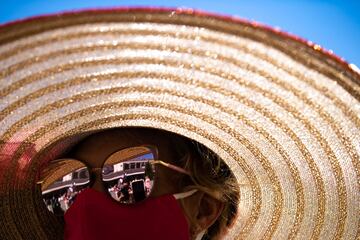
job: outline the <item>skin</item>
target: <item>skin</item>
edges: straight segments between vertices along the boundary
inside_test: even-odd
[[[101,180],[101,167],[108,156],[116,151],[126,148],[142,145],[150,145],[157,146],[158,150],[158,158],[166,162],[179,166],[178,160],[174,158],[169,150],[170,148],[168,138],[154,134],[151,130],[141,129],[132,129],[129,135],[129,130],[125,131],[121,129],[113,129],[115,130],[101,132],[91,136],[79,144],[75,148],[71,153],[71,157],[84,162],[89,168],[93,168],[96,178],[91,188],[101,192],[106,191]],[[222,203],[202,192],[198,191],[193,195],[183,200],[180,205],[189,224],[190,230],[190,235],[194,238],[198,233],[212,225],[220,214],[223,206]],[[184,175],[161,165],[156,165],[156,173],[155,184],[149,197],[156,197],[168,194],[175,194],[183,191],[182,186],[179,185],[179,181]]]

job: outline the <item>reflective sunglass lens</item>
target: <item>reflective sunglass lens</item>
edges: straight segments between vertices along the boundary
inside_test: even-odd
[[[155,154],[153,148],[141,146],[142,147],[134,147],[121,150],[111,155],[106,161],[103,168],[102,173],[103,182],[104,182],[112,198],[119,202],[129,204],[141,201],[148,197],[153,187],[155,170],[150,161],[155,159]]]
[[[47,168],[42,171],[40,180],[41,184],[41,189],[43,200],[48,210],[52,212],[56,215],[62,215],[68,210],[75,200],[78,193],[89,186],[90,180],[89,172],[86,166],[81,162],[76,160],[70,159],[60,159],[51,162]]]

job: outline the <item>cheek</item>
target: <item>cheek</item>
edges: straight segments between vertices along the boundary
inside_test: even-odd
[[[197,231],[198,233],[198,227],[199,225],[197,221],[198,207],[195,201],[190,198],[192,197],[187,197],[189,198],[181,199],[177,200],[188,224],[191,237],[192,236],[194,236]]]
[[[175,172],[166,168],[166,167],[157,166],[154,181],[153,188],[150,196],[155,197],[156,197],[168,194],[174,194],[180,192],[181,190],[177,183],[178,183],[181,176]]]

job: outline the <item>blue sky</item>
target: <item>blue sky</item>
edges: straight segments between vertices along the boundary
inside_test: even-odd
[[[316,43],[329,50],[333,50],[335,54],[360,67],[360,0],[347,1],[333,0],[323,1],[325,0],[287,0],[264,1],[256,0],[231,1],[227,0],[219,1],[202,0],[196,1],[184,0],[180,1],[148,0],[137,1],[117,0],[14,0],[0,0],[0,23],[2,23],[41,14],[54,13],[61,11],[89,8],[123,6],[151,6],[184,7],[199,9],[227,15],[232,15],[266,24],[274,27],[278,27],[284,31],[289,32]]]

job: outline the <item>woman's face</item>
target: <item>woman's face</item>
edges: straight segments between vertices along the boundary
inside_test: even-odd
[[[183,168],[180,163],[179,153],[174,153],[174,149],[181,149],[181,146],[171,146],[172,142],[169,137],[169,135],[155,134],[151,131],[140,129],[125,130],[121,129],[115,129],[95,134],[89,137],[74,147],[67,157],[74,158],[83,162],[90,168],[97,169],[101,169],[106,159],[113,153],[126,148],[147,145],[156,146],[158,151],[158,159]],[[191,236],[195,237],[203,230],[212,225],[219,216],[223,208],[223,204],[219,201],[207,195],[200,191],[183,200],[180,205],[188,223]],[[157,197],[165,195],[179,193],[184,191],[182,184],[184,184],[183,178],[188,176],[161,165],[156,165],[155,173],[154,185],[149,197]],[[95,172],[96,178],[91,188],[101,192],[106,192],[104,185],[101,180],[101,170]]]
[[[170,152],[168,147],[169,143],[166,139],[161,139],[159,136],[149,135],[147,131],[137,130],[133,129],[133,133],[129,134],[129,130],[123,132],[120,128],[113,131],[107,131],[96,134],[86,139],[77,146],[74,149],[69,157],[77,159],[81,161],[91,168],[95,168],[100,169],[108,156],[116,151],[130,147],[145,145],[150,145],[158,147],[158,158],[164,161],[175,165],[179,165],[177,159],[173,159],[172,153]],[[174,171],[160,165],[156,165],[156,174],[155,183],[150,195],[150,196],[155,197],[167,194],[172,194],[180,192],[182,190],[178,183],[183,174]],[[101,170],[95,172],[96,178],[92,187],[94,189],[98,191],[105,192],[104,185],[101,180]]]

